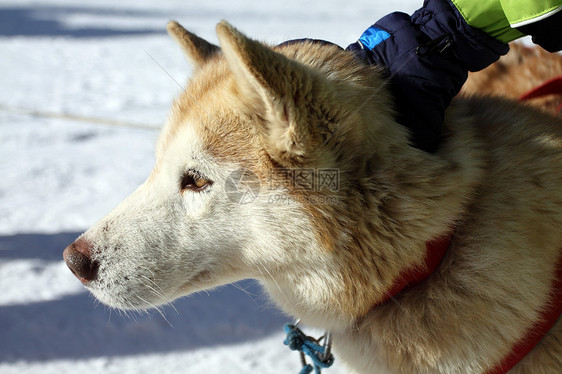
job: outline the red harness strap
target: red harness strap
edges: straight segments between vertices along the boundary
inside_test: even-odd
[[[519,97],[519,101],[523,101],[539,97],[550,95],[562,95],[562,76],[559,76],[549,80],[525,93]],[[560,113],[562,110],[562,103],[556,108],[556,113]]]
[[[431,241],[426,242],[426,253],[424,265],[402,271],[401,273],[391,288],[387,293],[386,296],[378,305],[386,302],[403,290],[408,287],[412,287],[426,280],[431,274],[437,270],[450,245],[452,239],[452,235],[446,235]]]
[[[528,331],[525,336],[514,345],[508,355],[497,365],[485,374],[505,374],[527,355],[540,341],[554,325],[562,313],[562,256],[560,256],[556,270],[556,279],[553,281],[552,290],[548,299],[536,322]],[[386,302],[406,288],[415,286],[428,278],[439,266],[449,247],[452,240],[452,235],[446,235],[426,243],[426,248],[427,252],[424,265],[403,271],[388,292],[387,295],[378,305]]]
[[[556,278],[553,282],[552,288],[548,300],[540,314],[538,319],[533,326],[529,329],[524,337],[512,347],[511,352],[493,369],[488,371],[486,374],[502,374],[506,373],[520,361],[534,348],[553,326],[561,315],[562,309],[562,255],[558,260],[556,271]]]

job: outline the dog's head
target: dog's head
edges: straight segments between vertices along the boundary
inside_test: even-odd
[[[364,278],[371,277],[366,271],[346,263],[336,249],[351,240],[352,223],[347,212],[350,198],[360,196],[354,191],[356,181],[384,161],[378,157],[381,151],[406,142],[406,132],[397,125],[381,132],[380,125],[392,122],[390,104],[378,68],[365,66],[337,46],[308,41],[269,47],[246,37],[224,21],[217,26],[220,48],[197,37],[175,22],[170,22],[167,29],[184,50],[195,67],[193,76],[187,87],[173,105],[168,122],[159,139],[156,164],[147,181],[113,211],[66,249],[64,256],[70,268],[100,301],[118,308],[147,308],[168,302],[180,296],[245,278],[259,278],[287,311],[297,314],[336,312],[332,306],[339,305],[343,310],[360,308],[363,312],[372,303],[349,291],[356,286],[346,272],[354,271]]]

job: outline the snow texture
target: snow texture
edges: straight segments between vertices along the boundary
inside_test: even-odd
[[[382,2],[367,0],[270,0],[155,1],[1,0],[0,5],[0,229],[0,373],[179,373],[297,373],[300,368],[298,356],[283,345],[282,323],[291,321],[270,303],[254,280],[180,299],[160,312],[122,314],[96,302],[73,276],[62,261],[62,250],[86,229],[112,209],[147,177],[154,162],[154,142],[173,99],[190,74],[189,63],[165,32],[165,23],[174,18],[192,31],[216,43],[215,24],[224,18],[252,37],[272,43],[305,37],[329,40],[343,46],[355,41],[361,32],[386,13],[396,10],[411,12],[421,5],[421,0]],[[338,361],[327,373],[345,373],[345,368]]]

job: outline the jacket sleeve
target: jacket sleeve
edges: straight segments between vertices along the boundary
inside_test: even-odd
[[[502,42],[509,42],[524,35],[532,35],[534,43],[539,45],[551,52],[561,50],[562,46],[562,0],[450,0],[468,24],[483,31]]]
[[[550,17],[562,10],[562,0],[499,0],[503,11],[507,20],[512,28],[516,28],[525,25],[534,23]]]

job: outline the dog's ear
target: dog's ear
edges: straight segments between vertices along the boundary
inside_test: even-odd
[[[273,159],[285,166],[295,166],[305,162],[309,152],[318,146],[317,135],[314,126],[314,120],[310,120],[310,101],[315,99],[313,92],[314,88],[319,88],[312,72],[302,64],[290,59],[259,42],[249,39],[224,20],[217,25],[217,33],[221,48],[238,84],[245,90],[244,94],[257,96],[265,105],[265,126],[260,127],[266,150]]]
[[[194,66],[194,67],[198,67],[202,65],[213,56],[220,51],[219,47],[207,41],[188,31],[176,21],[169,21],[167,25],[167,30],[170,35],[180,46],[183,50],[185,54]]]

